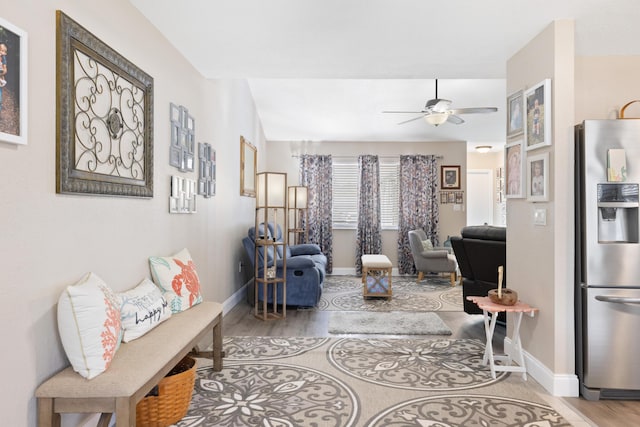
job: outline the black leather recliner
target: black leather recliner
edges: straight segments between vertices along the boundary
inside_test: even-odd
[[[467,300],[467,296],[487,296],[489,290],[498,288],[498,266],[504,266],[503,287],[507,287],[506,254],[506,227],[483,225],[481,226],[466,226],[461,231],[461,236],[454,236],[450,238],[452,247],[458,263],[462,279],[464,312],[471,314],[481,314],[482,310],[473,302]],[[498,321],[506,322],[506,315],[503,311],[498,317]]]

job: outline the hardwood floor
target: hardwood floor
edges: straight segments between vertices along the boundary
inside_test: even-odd
[[[286,315],[286,319],[280,320],[263,321],[253,317],[252,308],[248,304],[240,303],[225,315],[223,322],[223,335],[231,336],[341,336],[328,333],[328,321],[330,312],[326,311],[288,309]],[[607,400],[595,402],[588,401],[582,398],[560,398],[548,396],[551,405],[566,405],[570,410],[579,414],[578,421],[566,418],[576,426],[618,427],[623,426],[640,426],[640,401],[629,401]],[[438,312],[438,314],[453,331],[451,338],[473,338],[485,341],[484,326],[481,315],[469,315],[463,312]],[[493,343],[495,352],[503,352],[503,342],[505,335],[505,327],[497,325]],[[364,337],[367,335],[348,335],[354,337]],[[429,338],[434,336],[425,335],[420,337]],[[416,338],[416,335],[406,336]],[[580,416],[586,420],[580,421]],[[396,335],[391,337],[404,337]],[[380,337],[384,335],[375,335]]]

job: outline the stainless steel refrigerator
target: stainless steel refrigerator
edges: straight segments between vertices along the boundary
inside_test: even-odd
[[[621,119],[617,120],[587,120],[575,127],[576,241],[576,361],[581,393],[588,401],[603,398],[640,398],[640,255],[639,232],[640,134],[640,120]]]

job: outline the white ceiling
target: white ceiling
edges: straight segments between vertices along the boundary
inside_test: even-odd
[[[130,0],[206,78],[248,78],[267,140],[320,141],[396,141],[465,140],[472,146],[480,143],[503,144],[505,136],[506,61],[554,20],[571,19],[575,21],[576,55],[640,55],[640,1],[636,0],[449,0],[438,2],[430,0],[189,0]],[[438,96],[453,101],[452,108],[494,106],[500,108],[497,113],[462,116],[467,123],[457,125],[446,123],[435,129],[420,119],[400,126],[396,123],[415,116],[400,114],[381,114],[383,110],[420,111],[427,100],[435,96],[434,78],[439,78]]]

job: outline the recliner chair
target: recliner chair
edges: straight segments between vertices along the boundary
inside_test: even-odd
[[[498,267],[503,265],[504,271],[503,287],[506,287],[506,227],[483,225],[464,227],[461,231],[461,236],[454,236],[450,238],[462,278],[464,312],[471,314],[481,314],[482,310],[473,302],[467,300],[467,296],[487,296],[489,289],[497,289],[498,277]],[[504,312],[499,314],[498,321],[505,322],[506,316]]]

